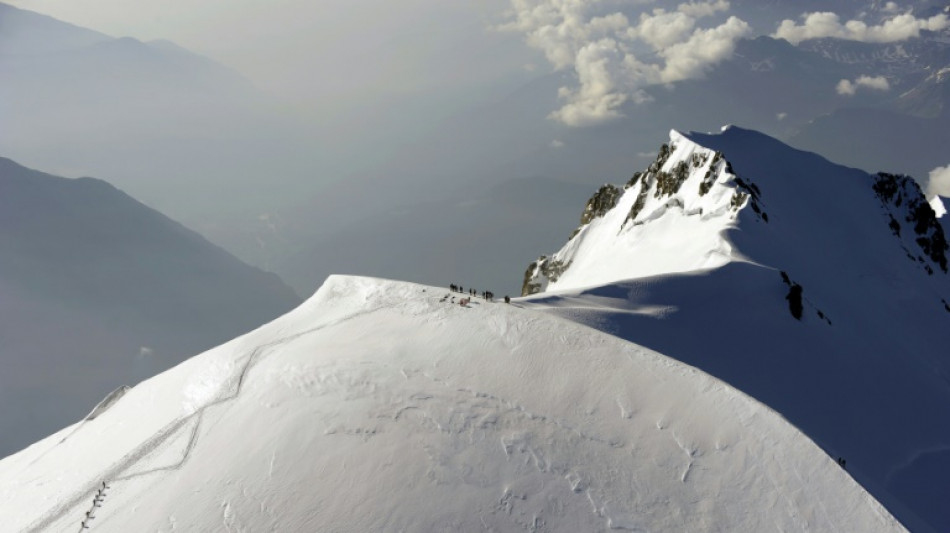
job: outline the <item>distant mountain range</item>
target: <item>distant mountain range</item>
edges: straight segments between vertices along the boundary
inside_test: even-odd
[[[58,427],[81,418],[107,393],[122,385],[132,385],[191,356],[276,317],[295,306],[300,298],[275,275],[250,267],[188,229],[140,203],[104,181],[90,178],[64,179],[26,168],[0,157],[0,362],[0,455],[8,454]]]
[[[275,189],[261,186],[259,177],[300,146],[291,142],[293,126],[272,98],[234,70],[166,41],[143,42],[129,37],[115,38],[38,14],[0,3],[0,121],[9,126],[0,129],[0,152],[26,165],[68,176],[95,175],[109,180],[148,204],[187,222],[200,221],[209,211],[209,204],[224,190],[230,191],[230,210],[248,218],[246,197],[268,202]],[[214,210],[215,223],[222,224],[225,210]]]
[[[27,165],[68,176],[95,175],[109,180],[145,203],[173,216],[252,264],[278,272],[303,293],[312,291],[333,272],[432,272],[433,254],[421,239],[403,243],[398,251],[372,244],[381,240],[374,227],[406,235],[432,233],[433,225],[422,213],[454,222],[438,229],[445,243],[479,242],[483,253],[451,267],[457,277],[479,277],[469,282],[505,291],[518,289],[506,273],[519,269],[526,259],[511,243],[547,241],[566,221],[561,209],[535,209],[529,222],[496,202],[490,218],[506,229],[470,236],[466,208],[449,211],[456,201],[486,201],[509,184],[528,177],[541,189],[562,190],[564,183],[590,188],[647,163],[667,128],[713,132],[725,123],[749,127],[864,170],[907,173],[922,181],[933,168],[948,165],[942,140],[948,137],[946,77],[940,74],[950,63],[947,31],[895,43],[864,43],[830,39],[806,40],[797,46],[765,36],[738,41],[735,54],[698,79],[645,88],[652,102],[623,107],[624,119],[587,128],[570,128],[545,118],[558,104],[558,87],[572,84],[570,72],[542,73],[504,97],[460,111],[410,141],[401,137],[406,128],[395,122],[371,127],[341,154],[328,134],[289,119],[273,101],[232,70],[169,43],[111,37],[0,4],[0,76],[0,120],[17,127],[0,129],[0,151]],[[759,33],[771,33],[780,17],[797,19],[804,11],[834,9],[844,20],[859,17],[871,24],[887,14],[883,2],[734,2],[730,13],[749,20]],[[889,88],[838,94],[838,83],[883,75]],[[930,1],[912,3],[916,16],[934,15],[946,6]],[[375,115],[425,113],[422,105],[417,109],[372,111]],[[660,2],[656,5],[674,9],[679,2]],[[345,244],[338,255],[324,252]]]
[[[376,250],[388,249],[387,245],[368,245],[386,234],[421,235],[434,231],[433,220],[447,221],[436,226],[449,257],[460,256],[450,245],[473,240],[470,226],[479,213],[496,213],[486,218],[512,230],[478,239],[480,250],[509,250],[489,261],[471,258],[475,263],[452,267],[458,277],[480,276],[476,283],[509,288],[513,281],[491,272],[514,268],[519,252],[504,242],[531,242],[528,233],[541,228],[564,228],[563,207],[545,208],[526,199],[521,207],[537,210],[531,223],[503,215],[501,205],[512,200],[496,195],[505,188],[503,176],[535,176],[536,199],[564,189],[557,183],[594,184],[625,174],[652,154],[668,123],[679,128],[716,131],[724,122],[749,126],[787,140],[791,144],[866,170],[905,173],[923,181],[930,170],[947,164],[943,140],[950,137],[950,122],[932,115],[950,104],[941,76],[931,72],[930,62],[950,61],[950,48],[938,39],[907,44],[902,49],[908,66],[897,72],[889,55],[898,45],[847,43],[839,46],[864,59],[852,62],[852,55],[830,53],[831,39],[798,48],[783,40],[762,37],[739,41],[734,58],[720,65],[703,79],[680,82],[672,87],[650,87],[651,103],[624,107],[625,119],[587,128],[556,127],[544,118],[556,102],[549,98],[565,80],[561,73],[540,78],[491,107],[448,120],[432,144],[421,147],[413,160],[432,161],[434,169],[455,154],[460,160],[458,172],[445,170],[446,181],[482,168],[480,175],[468,177],[455,194],[445,182],[434,187],[442,197],[386,202],[374,206],[368,216],[356,217],[358,206],[337,217],[336,193],[344,194],[344,205],[369,205],[387,181],[403,174],[398,167],[378,183],[347,184],[311,201],[311,209],[302,208],[283,219],[289,238],[300,245],[275,257],[271,266],[299,289],[316,286],[327,274],[347,271],[379,276],[386,272],[405,272],[400,277],[422,282],[432,277],[414,278],[411,273],[429,272],[429,276],[447,272],[430,268],[435,264],[451,265],[451,259],[436,259],[439,250],[372,257]],[[842,80],[886,70],[891,81],[890,91],[861,91],[849,97],[838,94],[834,88]],[[331,212],[340,225],[340,232],[329,236],[319,218]],[[522,123],[526,114],[549,131],[544,142],[532,141],[541,128]],[[466,210],[493,195],[491,207]],[[318,228],[322,235],[292,230],[296,228]],[[320,250],[341,250],[331,256]],[[340,245],[325,244],[336,239]]]
[[[463,283],[498,293],[516,296],[518,287],[515,278],[503,283],[488,284],[485,280],[505,280],[512,256],[528,260],[532,255],[525,250],[526,243],[547,242],[554,246],[571,230],[576,207],[576,199],[585,195],[588,187],[575,183],[536,177],[515,179],[497,184],[485,191],[476,187],[442,199],[429,199],[407,206],[381,206],[377,212],[363,219],[311,236],[297,252],[274,264],[273,268],[301,294],[321,285],[328,275],[340,272],[442,284]],[[333,201],[341,201],[341,196],[333,195]],[[559,220],[553,224],[555,214]]]

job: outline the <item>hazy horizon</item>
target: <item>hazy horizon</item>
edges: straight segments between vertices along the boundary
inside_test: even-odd
[[[0,134],[0,154],[30,167],[68,177],[95,176],[108,181],[208,237],[245,261],[282,274],[311,270],[322,280],[323,263],[298,263],[329,239],[356,234],[371,220],[412,233],[420,227],[393,223],[402,213],[435,201],[444,206],[466,198],[489,198],[494,187],[529,177],[596,187],[605,182],[620,182],[650,160],[670,129],[712,131],[731,122],[787,139],[820,117],[851,107],[894,107],[894,100],[927,77],[924,69],[904,74],[873,58],[890,52],[876,47],[916,46],[928,32],[946,32],[950,21],[937,2],[773,2],[766,6],[747,0],[668,1],[504,0],[452,3],[418,0],[409,3],[285,0],[264,4],[248,1],[166,2],[141,6],[110,0],[91,5],[67,0],[11,0],[8,4],[114,37],[129,37],[149,44],[140,51],[133,42],[116,41],[104,47],[64,45],[65,52],[50,51],[62,27],[32,37],[16,30],[17,17],[0,23],[0,54],[10,75],[8,105],[0,114],[18,126]],[[947,161],[925,146],[904,166],[901,157],[870,147],[872,170],[912,172],[923,183],[932,171],[935,192],[948,190]],[[559,238],[564,229],[528,232],[522,226],[524,251],[500,258],[510,276],[471,281],[490,286],[516,282],[527,262]],[[386,271],[389,257],[421,252],[385,244],[372,259],[372,270]],[[815,143],[818,151],[833,158],[851,152],[849,141]],[[841,52],[807,47],[830,37]],[[161,43],[166,40],[212,61],[199,60]],[[762,35],[786,46],[747,43]],[[564,216],[554,212],[540,227],[553,226]],[[758,74],[776,68],[775,83]],[[309,280],[296,288],[305,293],[315,288]],[[578,217],[585,197],[574,198]],[[734,97],[751,90],[748,103]],[[341,267],[352,270],[366,266],[362,262]],[[800,73],[795,64],[813,62]],[[18,45],[32,53],[17,55]]]

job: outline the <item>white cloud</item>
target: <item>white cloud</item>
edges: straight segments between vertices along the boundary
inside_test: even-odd
[[[696,25],[696,18],[681,12],[666,12],[661,9],[657,9],[651,14],[641,13],[638,25],[627,28],[625,37],[630,40],[637,39],[651,45],[656,51],[685,40]]]
[[[776,118],[779,122],[780,121],[784,120],[787,116],[788,114],[785,112],[780,112],[776,114]]]
[[[946,197],[950,197],[950,163],[947,166],[935,168],[929,172],[929,178],[927,183],[924,188],[925,196],[931,198],[936,195]]]
[[[575,69],[580,86],[576,89],[562,87],[559,91],[559,96],[567,102],[562,108],[551,113],[550,117],[572,126],[583,126],[620,117],[619,107],[629,98],[626,93],[618,89],[616,82],[617,74],[614,70],[621,61],[623,54],[616,41],[609,39],[602,40],[587,44],[578,51],[575,58]]]
[[[856,87],[851,81],[846,79],[842,79],[837,83],[836,90],[837,94],[841,95],[850,96],[856,94]]]
[[[854,95],[859,88],[865,88],[880,91],[890,91],[890,86],[888,80],[883,76],[876,76],[874,77],[863,75],[853,81],[845,79],[840,80],[836,87],[836,92],[840,95],[850,96]]]
[[[593,30],[589,25],[587,0],[512,0],[511,14],[515,18],[498,29],[523,32],[528,45],[542,51],[547,59],[556,69],[561,70],[573,65],[575,56],[579,48],[591,39]],[[606,21],[601,21],[601,29]]]
[[[559,88],[562,107],[548,116],[571,126],[589,125],[621,117],[621,106],[628,102],[640,103],[650,99],[642,89],[649,85],[671,83],[701,76],[713,65],[731,56],[737,40],[750,34],[749,24],[733,16],[718,26],[699,27],[699,20],[730,9],[726,0],[688,1],[671,11],[658,8],[640,14],[633,23],[622,12],[604,13],[604,0],[512,0],[511,20],[500,29],[522,32],[528,45],[541,51],[556,70],[574,69],[577,85]],[[631,51],[637,42],[648,45],[656,54],[645,62]],[[628,0],[628,4],[642,4],[646,2]]]
[[[856,79],[856,84],[859,86],[865,87],[876,90],[885,91],[890,91],[890,86],[888,80],[883,76],[878,76],[872,77],[864,75]]]
[[[558,139],[555,139],[551,141],[550,146],[553,148],[560,148],[566,145],[565,144],[564,142]]]
[[[668,83],[697,77],[701,76],[709,65],[715,64],[731,56],[735,48],[735,41],[750,34],[750,28],[747,23],[736,17],[730,17],[725,23],[714,28],[697,30],[684,42],[680,42],[660,51],[660,55],[667,61],[662,73],[662,80]]]
[[[888,1],[881,9],[882,11],[888,13],[899,13],[900,9],[896,2]]]
[[[727,11],[730,7],[730,3],[725,0],[719,0],[714,2],[690,2],[682,4],[677,7],[677,11],[696,18],[706,17],[714,15],[717,11]]]
[[[950,19],[945,13],[928,18],[918,19],[910,13],[897,14],[878,25],[870,25],[858,20],[849,20],[842,24],[838,15],[831,12],[814,12],[803,15],[802,25],[790,19],[783,20],[772,37],[784,39],[796,45],[805,40],[830,37],[865,42],[895,42],[918,37],[923,30],[940,31],[950,26]]]

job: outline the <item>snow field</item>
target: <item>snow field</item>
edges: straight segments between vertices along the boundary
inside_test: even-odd
[[[76,531],[97,484],[107,479],[112,491],[92,522],[94,531],[222,531],[377,530],[692,531],[835,530],[902,531],[900,525],[818,447],[778,415],[716,379],[649,350],[541,312],[475,299],[468,308],[437,301],[446,290],[399,282],[334,276],[303,306],[276,321],[141,384],[60,444],[55,435],[0,463],[0,513],[15,530]]]

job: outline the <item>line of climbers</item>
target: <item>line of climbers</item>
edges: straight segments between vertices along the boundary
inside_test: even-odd
[[[494,293],[490,291],[484,291],[479,294],[476,290],[471,288],[467,291],[470,297],[475,297],[480,295],[482,298],[489,302],[494,302]],[[449,287],[451,292],[465,293],[466,291],[462,286],[451,283]],[[510,303],[510,298],[507,294],[504,298],[504,303]],[[463,306],[470,302],[470,298],[466,298]],[[451,298],[454,304],[454,297]],[[444,302],[445,298],[442,299]]]
[[[81,527],[80,532],[84,529],[89,529],[89,521],[95,518],[94,513],[96,507],[101,507],[106,495],[106,489],[110,488],[104,480],[94,496],[92,507],[85,514],[85,518],[81,523]]]

